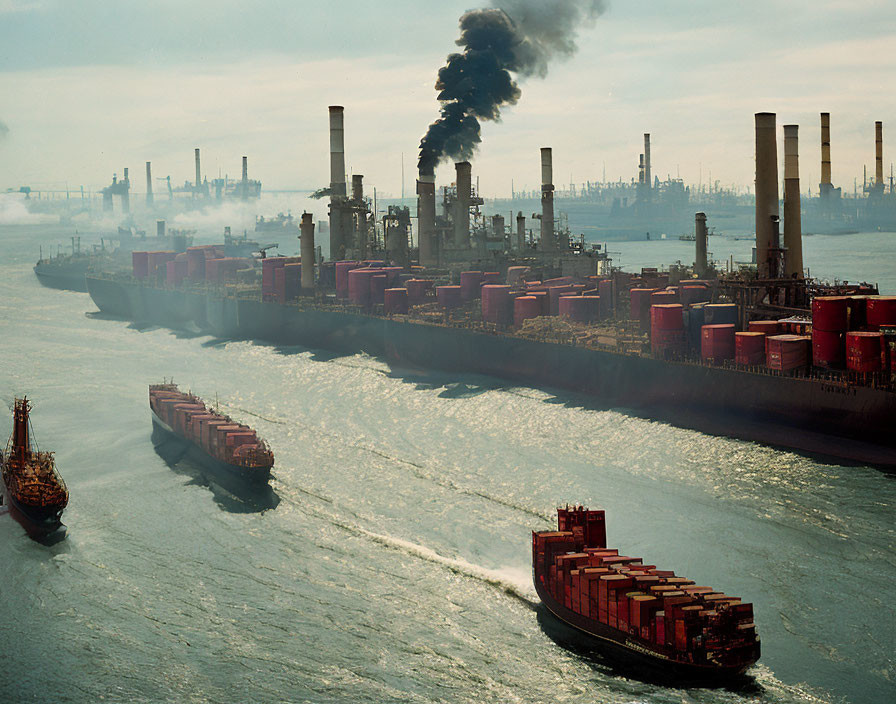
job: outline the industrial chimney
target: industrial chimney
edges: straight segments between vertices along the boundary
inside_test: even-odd
[[[832,188],[830,143],[830,113],[821,113],[821,181],[819,187],[820,195],[822,199],[829,199]]]
[[[367,257],[367,212],[364,202],[363,175],[354,174],[352,177],[352,201],[355,211],[356,217],[352,219],[352,228],[358,244],[359,255],[362,259]]]
[[[305,212],[302,216],[300,226],[301,281],[301,290],[304,295],[313,295],[314,287],[314,263],[315,255],[314,228],[315,228],[312,214]]]
[[[417,204],[418,230],[419,264],[423,266],[434,266],[438,264],[438,257],[435,240],[436,233],[435,222],[436,209],[435,188],[435,175],[421,172],[418,176],[417,184],[418,206]]]
[[[242,200],[248,200],[248,169],[247,156],[242,156],[242,166],[241,197]]]
[[[526,244],[526,219],[521,210],[519,211],[516,218],[517,228],[517,248],[520,252],[524,251]]]
[[[755,113],[755,150],[756,170],[755,193],[756,260],[760,276],[769,276],[768,257],[772,239],[772,217],[779,217],[779,211],[776,132],[776,115],[772,113]]]
[[[123,213],[127,214],[130,212],[129,203],[129,170],[126,166],[123,171],[124,175],[121,191],[122,207]]]
[[[194,151],[195,165],[195,187],[197,194],[201,187],[201,178],[200,155],[200,149],[196,147]]]
[[[874,191],[879,194],[882,194],[884,187],[883,164],[883,150],[882,121],[875,121],[875,146],[876,150],[875,173]]]
[[[541,148],[542,195],[541,246],[542,251],[555,251],[554,222],[554,188],[552,174],[552,148]]]
[[[695,272],[700,279],[706,276],[708,267],[707,254],[707,244],[708,236],[706,222],[706,215],[702,211],[695,214],[695,231],[696,249]]]
[[[150,208],[153,204],[153,191],[152,187],[151,166],[151,162],[147,160],[146,165],[146,205]]]
[[[344,108],[340,106],[329,106],[330,153],[330,208],[329,213],[330,235],[330,259],[343,259],[346,253],[344,207],[347,194],[345,176],[344,139]]]
[[[801,231],[800,190],[798,144],[798,125],[784,125],[784,151],[785,155],[784,178],[784,221],[783,244],[785,249],[784,258],[784,273],[787,278],[802,277],[803,273],[803,265]]]
[[[650,134],[645,132],[644,137],[644,178],[648,195],[652,186],[651,165],[650,142]]]
[[[472,190],[472,172],[471,163],[465,162],[455,163],[456,173],[456,196],[454,218],[454,245],[458,248],[468,249],[470,245],[470,206]]]

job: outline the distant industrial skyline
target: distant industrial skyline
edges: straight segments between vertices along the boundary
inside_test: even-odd
[[[328,183],[327,105],[345,105],[347,169],[384,194],[400,195],[403,153],[405,195],[413,194],[418,142],[438,112],[434,81],[457,37],[457,20],[469,2],[443,2],[434,8],[407,1],[324,5],[280,1],[261,3],[248,14],[245,4],[228,0],[117,5],[112,13],[107,3],[52,0],[0,0],[0,89],[6,97],[0,109],[0,187],[101,187],[129,166],[134,190],[143,191],[143,163],[152,160],[154,177],[170,176],[174,185],[193,178],[193,147],[202,148],[204,175],[239,177],[241,156],[248,155],[250,177],[262,179],[265,188],[317,188]],[[885,176],[896,158],[896,106],[888,63],[896,35],[896,9],[884,2],[798,1],[782,4],[761,0],[741,8],[700,0],[683,5],[662,0],[646,6],[610,1],[608,10],[592,27],[579,30],[579,54],[551,66],[548,78],[523,81],[520,103],[504,110],[502,123],[484,123],[482,145],[472,163],[485,197],[500,197],[539,186],[539,147],[553,146],[556,184],[636,178],[643,133],[651,132],[653,173],[661,179],[678,175],[688,183],[715,181],[750,188],[753,178],[753,113],[776,111],[779,124],[800,124],[801,190],[817,192],[820,175],[820,111],[831,112],[833,183],[850,194],[865,165],[874,172],[874,120],[883,120]],[[450,164],[436,172],[440,184],[454,179]],[[779,128],[779,161],[783,162],[783,134]]]

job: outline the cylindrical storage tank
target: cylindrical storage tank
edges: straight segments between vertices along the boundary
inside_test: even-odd
[[[737,325],[738,321],[738,310],[736,304],[707,304],[704,308],[704,312],[705,324],[710,325],[728,324]]]
[[[372,304],[384,304],[384,293],[388,285],[388,277],[386,274],[378,273],[370,278],[370,298]]]
[[[854,331],[846,333],[846,356],[847,368],[852,371],[867,373],[883,371],[882,359],[883,349],[881,332],[868,332]]]
[[[652,306],[657,305],[677,304],[681,302],[677,292],[663,290],[659,290],[651,294],[650,298]]]
[[[683,352],[686,347],[683,314],[683,307],[679,304],[659,304],[651,306],[651,342],[654,353],[664,354],[668,351],[673,352]]]
[[[539,306],[540,316],[546,316],[550,315],[550,301],[548,293],[545,291],[534,291],[528,293],[527,296],[536,298]]]
[[[423,303],[425,299],[427,291],[431,288],[432,281],[423,279],[410,279],[404,283],[408,293],[408,297],[409,305],[417,305]]]
[[[849,300],[846,296],[816,296],[812,302],[812,321],[813,329],[834,332],[842,332],[847,330],[849,326],[848,304]]]
[[[522,296],[514,299],[514,325],[519,328],[525,320],[542,316],[540,300],[534,296]]]
[[[867,307],[868,295],[856,295],[848,297],[849,323],[849,330],[861,330],[867,326]]]
[[[371,287],[370,278],[379,272],[374,269],[366,269],[357,268],[348,270],[348,297],[350,302],[355,305],[366,306],[370,304],[371,298]]]
[[[845,332],[824,330],[813,327],[812,334],[812,358],[814,366],[836,369],[843,368],[845,361]]]
[[[146,278],[148,274],[148,252],[136,252],[132,252],[132,265],[133,275],[135,278],[142,279]]]
[[[491,284],[487,284],[482,287],[482,317],[484,321],[499,324],[509,324],[513,316],[513,310],[510,295],[510,287],[506,285]]]
[[[480,290],[483,280],[483,272],[477,271],[469,271],[465,272],[461,272],[460,277],[461,297],[463,301],[469,301],[474,300],[480,297]]]
[[[706,360],[721,361],[735,359],[735,328],[733,324],[711,324],[701,326],[701,357]]]
[[[651,303],[651,296],[655,291],[655,289],[645,288],[640,289],[630,289],[630,316],[632,320],[643,320],[649,316],[649,311]]]
[[[499,272],[483,272],[483,278],[482,283],[487,284],[498,284],[502,283],[502,278]]]
[[[550,310],[550,315],[559,315],[559,301],[562,296],[568,295],[574,292],[572,285],[564,285],[562,286],[553,286],[548,289]]]
[[[600,305],[602,299],[598,296],[562,296],[559,300],[559,315],[563,317],[576,322],[587,323],[596,320],[601,314]]]
[[[612,317],[614,311],[615,301],[614,288],[614,283],[612,279],[601,280],[598,284],[598,294],[600,298],[600,318],[605,318]]]
[[[360,264],[355,261],[337,261],[335,264],[335,278],[336,294],[337,298],[347,298],[349,295],[349,272],[354,269],[359,268]]]
[[[436,296],[439,304],[444,308],[449,309],[457,307],[462,304],[461,291],[461,287],[452,285],[436,286]]]
[[[787,371],[806,367],[809,362],[809,346],[812,338],[796,335],[775,335],[767,338],[767,366],[772,369],[783,371]]]
[[[760,332],[765,333],[768,337],[782,333],[782,327],[778,320],[756,320],[748,322],[748,330],[751,332]]]
[[[891,327],[896,325],[896,296],[868,296],[866,304],[867,327],[873,331],[879,330],[883,326]]]
[[[409,300],[407,288],[389,288],[384,291],[384,312],[386,315],[399,314],[407,314],[409,309]]]
[[[382,267],[381,272],[388,276],[388,284],[390,288],[397,285],[400,275],[405,270],[400,266],[390,266],[386,267]]]
[[[765,363],[766,357],[766,337],[765,333],[759,332],[737,332],[735,335],[735,360],[737,364],[750,365],[760,365]]]

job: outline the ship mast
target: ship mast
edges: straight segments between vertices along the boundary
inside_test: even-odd
[[[14,414],[14,424],[11,453],[21,461],[24,461],[30,452],[29,414],[30,404],[26,398],[15,399]]]

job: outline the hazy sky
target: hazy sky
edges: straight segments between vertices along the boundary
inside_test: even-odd
[[[144,162],[151,159],[155,177],[170,175],[176,184],[193,177],[192,148],[202,147],[204,173],[239,175],[241,155],[249,155],[250,174],[269,187],[319,187],[328,181],[327,105],[345,105],[347,168],[386,194],[400,192],[401,152],[405,155],[407,193],[412,192],[418,142],[438,111],[433,85],[437,71],[455,44],[458,15],[475,5],[465,0],[392,0],[339,2],[195,0],[96,1],[0,0],[0,187],[103,185],[128,165],[136,192],[144,190]],[[502,124],[486,124],[474,169],[486,196],[509,194],[511,186],[536,188],[539,178],[539,146],[554,147],[555,183],[601,179],[636,177],[643,132],[651,132],[654,174],[706,180],[745,184],[753,180],[753,112],[777,111],[779,124],[800,123],[803,189],[816,190],[819,176],[819,111],[832,112],[833,181],[848,191],[866,163],[873,172],[875,119],[884,120],[886,170],[896,158],[896,95],[893,71],[896,42],[896,3],[879,0],[754,0],[748,3],[656,0],[644,3],[610,0],[608,13],[579,34],[579,54],[552,66],[547,80],[526,80],[519,104],[506,110]],[[439,180],[451,179],[453,168],[442,168]]]

